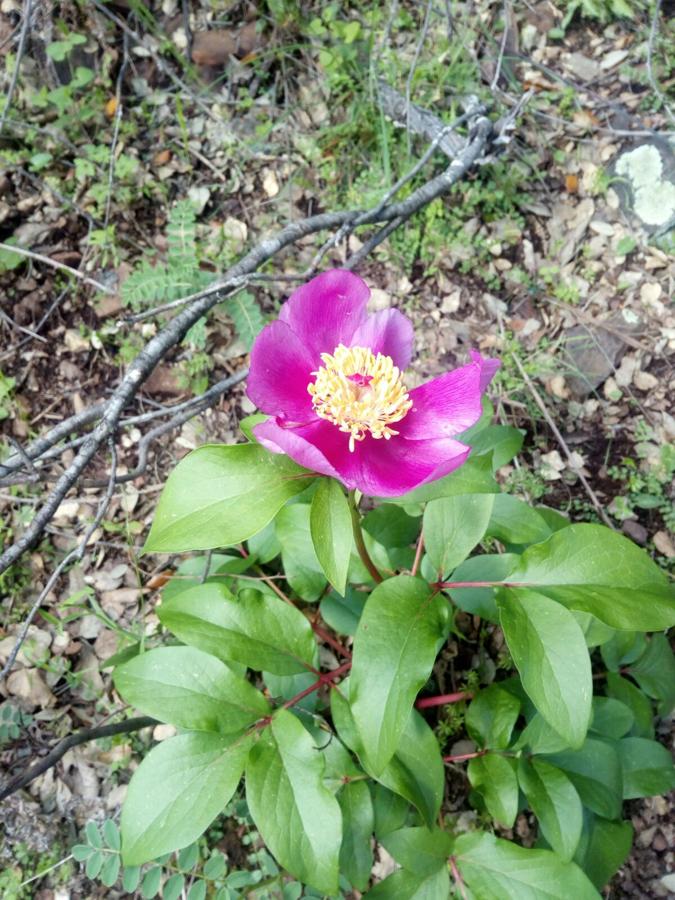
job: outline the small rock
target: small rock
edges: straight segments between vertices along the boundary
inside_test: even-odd
[[[657,831],[652,841],[651,845],[654,850],[658,852],[662,852],[668,848],[668,843],[664,835],[658,830]]]
[[[640,545],[645,545],[648,538],[648,533],[646,528],[633,519],[626,519],[622,525],[622,531]]]
[[[575,395],[580,398],[588,394],[608,378],[625,352],[626,344],[621,335],[629,336],[639,331],[641,327],[640,321],[633,321],[622,312],[617,312],[612,314],[603,321],[606,327],[587,325],[575,326],[567,331],[565,338],[565,351],[570,360],[572,374],[567,376],[567,384]]]
[[[564,469],[565,465],[558,450],[554,450],[541,456],[539,469],[541,477],[545,480],[550,481],[561,479],[561,473]]]
[[[93,645],[95,654],[100,660],[104,661],[117,652],[119,644],[119,638],[116,633],[109,629],[104,629],[98,635]]]
[[[378,311],[388,309],[391,304],[390,296],[387,292],[379,288],[372,288],[370,293],[369,308],[373,311]]]
[[[450,755],[455,756],[476,752],[476,743],[470,740],[464,739],[451,744]]]
[[[646,391],[654,389],[659,383],[658,379],[650,373],[642,371],[636,371],[633,377],[633,383],[639,390]]]
[[[587,57],[580,53],[572,53],[564,62],[565,67],[576,76],[583,81],[591,81],[599,76],[602,70],[600,63]]]
[[[177,731],[175,725],[160,723],[153,728],[153,738],[157,741],[162,741],[176,735]]]
[[[36,665],[46,661],[49,657],[49,649],[52,643],[52,636],[48,631],[41,629],[34,625],[30,625],[25,639],[16,657],[16,662],[21,665],[26,666]],[[0,663],[4,665],[12,652],[18,635],[18,628],[15,632],[3,639],[0,643]]]
[[[262,185],[264,191],[268,198],[272,198],[278,195],[280,189],[278,180],[274,171],[270,169],[266,169],[263,176]]]
[[[198,31],[193,34],[192,49],[192,60],[197,66],[219,67],[225,65],[230,56],[234,54],[237,46],[236,39],[231,31],[223,29],[216,29],[208,31]]]
[[[103,622],[96,616],[92,614],[89,614],[82,617],[79,621],[79,637],[88,640],[96,639],[103,627]]]
[[[193,186],[188,189],[188,197],[194,208],[196,215],[200,215],[203,211],[210,199],[210,192],[208,188],[204,186]]]
[[[56,704],[56,698],[46,685],[39,670],[24,668],[11,673],[6,681],[8,693],[24,701],[31,710],[38,708],[47,708]]]
[[[675,558],[675,547],[670,537],[666,531],[659,531],[654,534],[653,539],[654,544],[658,552],[670,559]]]
[[[597,234],[605,236],[613,236],[615,232],[614,226],[606,222],[598,220],[594,220],[590,222],[589,228]]]
[[[67,350],[74,353],[87,352],[90,348],[90,344],[89,340],[79,333],[81,332],[74,329],[67,329],[63,339]]]

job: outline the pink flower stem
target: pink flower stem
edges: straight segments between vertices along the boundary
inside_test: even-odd
[[[349,491],[349,502],[351,510],[353,533],[357,550],[360,558],[376,584],[382,583],[384,579],[373,562],[369,554],[365,544],[362,532],[360,515],[356,505],[353,491]]]
[[[421,698],[415,704],[416,708],[419,709],[451,704],[471,699],[473,696],[473,692],[458,692],[454,693]]]
[[[421,532],[417,543],[414,561],[411,571],[411,575],[416,576],[419,569],[424,548],[424,537],[423,532]]]
[[[482,750],[470,753],[446,756],[442,757],[445,763],[454,763],[472,759],[481,757],[485,755],[489,752],[486,748]]]
[[[450,866],[453,878],[459,890],[463,900],[467,900],[467,896],[463,880],[456,864],[455,858],[452,855],[449,859]]]

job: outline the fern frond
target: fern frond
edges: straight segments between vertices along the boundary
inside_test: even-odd
[[[193,204],[188,200],[181,200],[176,203],[169,213],[167,225],[168,263],[170,268],[176,267],[197,269],[198,264],[196,246],[196,218]]]
[[[226,308],[233,322],[236,332],[249,351],[255,338],[265,325],[265,318],[254,296],[246,291],[241,291],[227,301]]]

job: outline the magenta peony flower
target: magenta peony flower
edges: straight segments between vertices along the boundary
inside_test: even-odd
[[[253,428],[257,441],[273,452],[286,454],[303,467],[336,478],[348,487],[372,496],[399,496],[420,485],[442,477],[462,465],[471,449],[453,438],[477,422],[481,414],[481,396],[499,366],[499,361],[483,359],[477,351],[471,351],[472,362],[408,391],[402,374],[412,356],[414,335],[410,321],[394,308],[368,315],[365,309],[370,292],[363,280],[347,270],[326,271],[295,291],[283,306],[278,320],[266,326],[253,344],[247,395],[269,419]]]

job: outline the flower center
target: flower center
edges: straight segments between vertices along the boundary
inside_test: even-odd
[[[387,439],[399,433],[389,426],[403,419],[412,406],[400,372],[391,358],[380,353],[374,354],[370,349],[357,346],[348,348],[341,344],[331,354],[325,353],[320,356],[324,365],[311,374],[317,376],[307,389],[311,396],[314,409],[318,416],[338,426],[341,431],[350,434],[349,449],[354,452],[355,442],[363,440],[368,432],[376,439]]]

